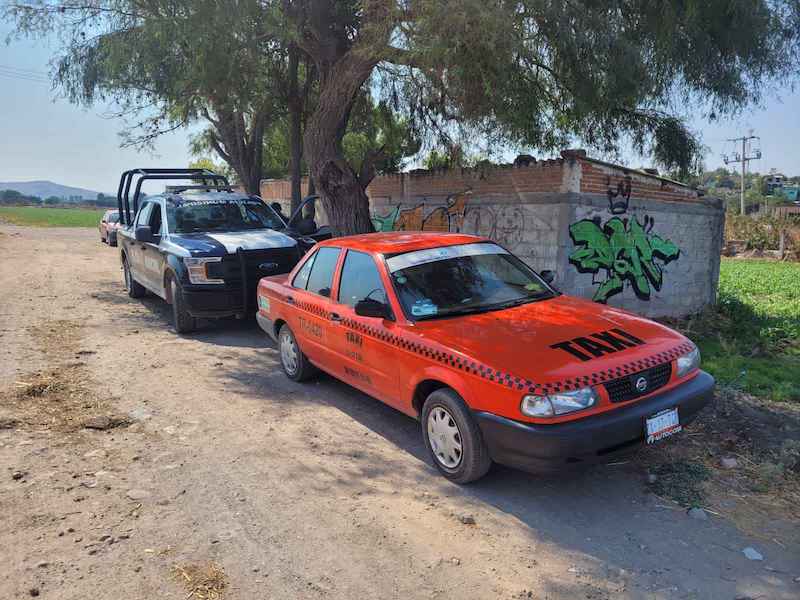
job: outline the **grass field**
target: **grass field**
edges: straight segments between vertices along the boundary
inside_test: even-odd
[[[97,227],[105,209],[65,208],[51,208],[27,206],[6,206],[0,208],[0,221],[18,225],[48,227]]]
[[[716,377],[721,384],[735,387],[752,394],[776,400],[800,402],[800,264],[769,261],[727,259],[723,257],[721,266],[718,307],[690,320],[682,326],[700,348],[704,367]]]

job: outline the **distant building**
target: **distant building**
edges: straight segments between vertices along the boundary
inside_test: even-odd
[[[771,195],[780,194],[787,179],[785,175],[777,172],[773,169],[770,174],[763,177],[763,188],[766,195]]]
[[[794,202],[800,202],[800,185],[791,185],[789,186],[783,186],[781,191],[784,198],[789,201]]]

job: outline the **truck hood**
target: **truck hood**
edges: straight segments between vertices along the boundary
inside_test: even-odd
[[[288,248],[297,245],[296,240],[281,232],[269,229],[235,232],[219,232],[176,234],[170,234],[170,242],[186,251],[188,256],[222,256],[235,253],[239,247],[245,250],[258,250],[276,248]]]
[[[684,336],[662,325],[630,313],[586,300],[562,295],[554,298],[502,310],[450,318],[418,321],[413,328],[416,333],[436,345],[462,354],[460,358],[492,370],[504,379],[507,374],[537,386],[555,384],[563,389],[573,389],[589,382],[575,379],[589,377],[592,383],[603,381],[665,362],[691,349],[692,345]]]

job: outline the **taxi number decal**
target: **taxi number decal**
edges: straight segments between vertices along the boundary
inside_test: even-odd
[[[361,353],[357,351],[348,349],[345,349],[345,355],[350,358],[354,360],[359,362],[363,362],[363,357]]]
[[[360,371],[345,366],[344,369],[345,374],[353,378],[358,379],[366,383],[371,384],[371,380],[368,375]]]
[[[323,335],[322,327],[318,324],[307,320],[302,317],[299,317],[299,321],[301,329],[310,335],[321,339]]]
[[[619,328],[615,328],[611,330],[590,334],[590,337],[578,337],[551,345],[550,348],[563,350],[584,362],[609,354],[637,346],[644,345],[645,341]]]
[[[345,334],[347,342],[351,344],[356,345],[360,347],[363,345],[363,339],[361,335],[357,333],[348,330]]]

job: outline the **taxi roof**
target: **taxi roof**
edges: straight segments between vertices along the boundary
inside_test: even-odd
[[[466,234],[434,232],[387,232],[364,234],[334,238],[323,241],[319,245],[324,247],[329,246],[345,248],[388,255],[439,247],[487,241],[486,238]]]

